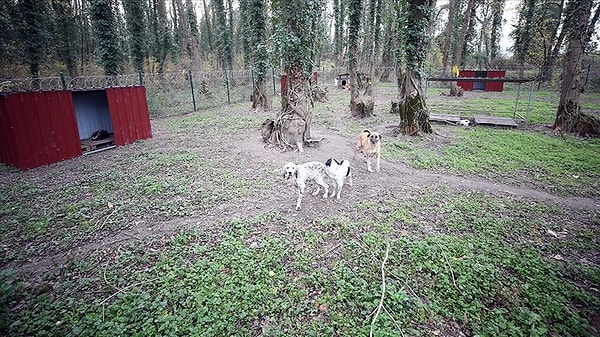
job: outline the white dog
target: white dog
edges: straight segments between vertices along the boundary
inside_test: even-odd
[[[348,179],[348,185],[352,187],[352,178],[350,164],[349,160],[343,160],[339,163],[336,159],[330,158],[325,163],[327,175],[332,178],[334,183],[334,187],[330,196],[332,199],[334,195],[339,199],[342,188],[346,179]]]
[[[325,191],[322,198],[327,198],[328,192],[328,186],[324,180],[326,167],[323,163],[314,161],[301,164],[287,163],[283,169],[283,175],[284,179],[293,181],[297,188],[298,196],[296,206],[298,212],[301,208],[301,204],[307,181],[315,181],[318,185],[317,190],[311,195],[316,195],[319,193],[321,185]]]

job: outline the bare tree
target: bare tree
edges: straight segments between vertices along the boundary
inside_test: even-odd
[[[581,76],[582,62],[587,41],[589,20],[592,6],[592,0],[574,0],[568,4],[567,13],[568,27],[570,27],[568,49],[565,59],[562,76],[561,92],[559,104],[554,124],[554,129],[569,132],[573,132],[582,135],[592,135],[596,136],[600,135],[600,121],[593,116],[582,113],[579,100],[583,87]]]

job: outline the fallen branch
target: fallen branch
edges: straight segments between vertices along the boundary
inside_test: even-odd
[[[443,255],[448,266],[450,270],[453,284],[456,289],[462,294],[462,292],[458,287],[456,283],[455,278],[452,267],[451,266],[448,260],[444,251],[442,249],[442,255]]]
[[[384,268],[386,263],[389,256],[389,251],[390,245],[388,241],[387,243],[386,250],[384,259],[381,265],[382,283],[382,288],[380,300],[375,314],[371,323],[370,333],[369,337],[373,337],[373,333],[374,325],[379,315],[384,302],[386,287],[385,269]]]

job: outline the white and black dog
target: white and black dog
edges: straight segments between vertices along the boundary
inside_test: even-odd
[[[298,212],[301,208],[301,204],[305,188],[306,188],[306,183],[310,181],[315,181],[318,185],[317,190],[311,195],[316,195],[319,193],[321,185],[325,191],[322,198],[327,198],[328,190],[328,186],[325,182],[324,179],[326,172],[326,165],[320,162],[313,161],[302,164],[287,163],[283,169],[283,175],[284,179],[293,181],[297,189],[298,195],[296,206]]]
[[[352,187],[352,180],[351,169],[349,160],[343,160],[340,162],[333,158],[329,158],[325,163],[326,169],[325,171],[328,176],[331,177],[334,183],[334,187],[330,196],[331,198],[335,195],[337,199],[339,199],[342,188],[347,178],[348,180],[348,185]]]

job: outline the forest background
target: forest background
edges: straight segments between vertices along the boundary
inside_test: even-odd
[[[198,71],[254,69],[258,61],[265,63],[276,72],[282,72],[276,16],[272,12],[272,2],[247,0],[150,0],[146,1],[124,0],[1,0],[0,5],[0,79],[56,76],[61,72],[70,77],[80,76],[130,74],[140,71],[146,74],[179,72],[187,70]],[[523,1],[501,0],[438,0],[430,25],[431,42],[425,68],[432,75],[448,75],[451,65],[457,65],[462,69],[498,69],[519,71],[515,76],[520,77],[527,71],[545,84],[556,87],[560,74],[561,56],[565,53],[566,34],[563,28],[567,3],[563,0]],[[398,36],[401,23],[397,14],[401,12],[404,4],[398,0],[366,0],[362,2],[358,65],[361,71],[373,73],[374,69],[392,68],[402,61],[395,57],[401,45]],[[349,0],[315,0],[315,14],[306,19],[312,21],[313,32],[312,59],[315,70],[342,73],[348,66],[348,32]],[[600,5],[596,1],[592,8],[588,42],[584,63],[588,88],[600,87],[598,37],[595,29]],[[265,9],[267,35],[260,41],[255,41],[256,5]],[[257,42],[266,52],[260,61],[256,58]],[[377,79],[389,80],[387,71],[380,71]]]

